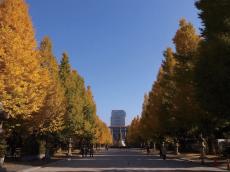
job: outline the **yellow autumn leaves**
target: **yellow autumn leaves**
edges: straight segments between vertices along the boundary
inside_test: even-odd
[[[16,126],[20,126],[27,132],[37,131],[42,134],[55,133],[73,135],[77,137],[84,137],[87,130],[83,125],[88,123],[89,133],[95,137],[97,143],[111,143],[111,136],[108,128],[99,118],[96,114],[96,107],[91,90],[86,90],[83,79],[76,71],[72,71],[69,64],[62,64],[59,66],[52,52],[52,44],[50,39],[46,36],[42,41],[38,49],[34,34],[34,29],[28,11],[28,7],[24,0],[4,0],[0,5],[0,101],[3,105],[4,111],[6,111],[14,122],[11,121],[8,126],[10,130],[14,130]],[[62,68],[63,65],[69,65],[69,72]],[[84,107],[87,111],[87,113],[84,112]]]
[[[39,52],[35,51],[36,45],[32,24],[28,15],[28,10],[26,4],[21,0],[7,0],[2,3],[0,7],[0,45],[1,49],[0,53],[1,69],[1,81],[4,86],[1,90],[1,101],[4,107],[4,110],[8,113],[13,117],[20,116],[24,118],[30,116],[32,112],[36,111],[42,106],[44,98],[46,95],[45,91],[49,83],[49,79],[46,71],[41,68],[39,62],[38,57],[38,53]]]
[[[151,91],[145,95],[144,100],[141,117],[137,117],[133,119],[128,131],[128,136],[129,144],[137,146],[140,146],[140,143],[146,143],[152,141],[161,141],[166,138],[177,138],[186,133],[199,132],[198,127],[200,125],[198,121],[199,117],[203,112],[196,100],[195,94],[194,77],[194,68],[197,48],[200,42],[200,37],[196,32],[194,27],[184,19],[180,19],[179,27],[173,39],[176,51],[175,53],[171,48],[167,48],[164,53],[164,59],[159,70],[156,81],[154,81]]]

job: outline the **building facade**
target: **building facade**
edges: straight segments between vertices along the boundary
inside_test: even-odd
[[[116,146],[125,146],[125,143],[127,131],[127,127],[125,125],[126,112],[123,110],[112,110],[111,115],[111,124],[110,129],[113,139],[113,145]]]

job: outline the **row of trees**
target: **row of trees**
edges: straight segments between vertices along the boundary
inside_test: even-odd
[[[63,53],[61,61],[59,65],[52,51],[52,42],[47,36],[42,40],[39,47],[37,47],[32,24],[28,11],[28,7],[24,0],[3,0],[0,5],[0,97],[0,101],[3,105],[3,109],[10,117],[8,121],[4,123],[5,133],[8,140],[9,144],[13,145],[18,144],[26,145],[27,138],[31,136],[45,139],[46,141],[50,138],[54,138],[65,142],[66,138],[71,137],[78,141],[87,140],[95,144],[110,144],[112,140],[108,127],[99,118],[96,113],[96,105],[94,101],[92,92],[89,86],[85,87],[84,79],[79,75],[77,71],[72,69],[69,60],[67,53]]]
[[[158,73],[157,79],[153,84],[151,91],[145,95],[141,117],[134,118],[129,129],[128,140],[130,144],[137,144],[151,140],[161,140],[167,138],[171,140],[182,140],[186,138],[198,139],[201,135],[207,138],[211,150],[213,150],[213,140],[219,138],[230,138],[230,77],[230,47],[230,1],[224,0],[216,1],[200,0],[196,2],[196,6],[199,10],[199,18],[201,19],[203,26],[201,30],[201,35],[197,34],[193,25],[184,19],[180,20],[179,28],[176,33],[173,39],[175,50],[168,48],[164,51],[164,59]]]

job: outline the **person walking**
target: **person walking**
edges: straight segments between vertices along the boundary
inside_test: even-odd
[[[107,143],[105,146],[105,147],[108,152],[108,148],[109,148]]]
[[[161,156],[163,159],[164,161],[166,159],[166,155],[167,153],[166,149],[165,144],[166,143],[162,142],[161,149]]]
[[[94,151],[93,144],[91,144],[89,150],[90,157],[93,157],[94,155]]]
[[[150,146],[151,145],[147,144],[146,149],[147,155],[151,154],[150,153]]]
[[[89,147],[85,145],[84,148],[84,157],[88,158],[87,157],[87,155],[89,151],[88,148]]]
[[[83,158],[85,154],[84,149],[84,145],[81,145],[81,152],[82,158]]]
[[[162,157],[162,146],[160,144],[159,152],[159,156]]]

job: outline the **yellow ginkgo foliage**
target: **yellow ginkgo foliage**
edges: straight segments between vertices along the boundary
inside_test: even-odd
[[[112,144],[112,136],[110,131],[106,124],[97,116],[95,122],[96,125],[95,130],[96,143],[103,145],[107,144],[108,145]]]
[[[24,118],[28,117],[33,112],[38,110],[41,106],[46,95],[46,89],[49,84],[48,74],[46,70],[42,68],[38,60],[38,54],[36,50],[36,43],[34,35],[34,31],[29,14],[28,13],[28,8],[24,0],[3,0],[0,6],[0,62],[1,66],[0,83],[0,100],[4,106],[4,110],[9,113],[11,117],[20,116]]]
[[[43,106],[42,106],[38,112],[33,113],[33,118],[32,116],[31,121],[33,124],[33,128],[37,130],[42,132],[43,134],[56,132],[61,130],[63,126],[63,120],[66,107],[65,104],[64,90],[61,84],[58,73],[58,64],[55,57],[54,56],[52,50],[52,43],[49,37],[45,37],[42,41],[39,48],[40,52],[40,62],[43,68],[46,68],[49,74],[50,81],[50,85],[47,89],[47,94],[45,98]]]
[[[175,44],[177,53],[181,54],[182,55],[186,55],[186,54],[194,52],[197,49],[200,39],[199,35],[196,34],[196,31],[192,24],[187,22],[185,19],[181,19],[180,22],[180,27],[176,33],[174,38],[173,39],[173,43]]]

